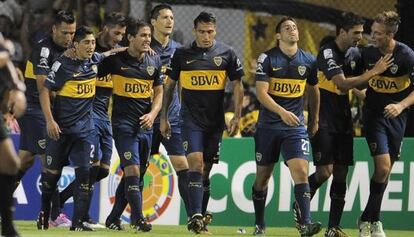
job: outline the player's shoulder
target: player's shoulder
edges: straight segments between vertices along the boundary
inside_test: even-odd
[[[307,63],[311,64],[316,62],[316,58],[311,52],[303,50],[304,49],[299,48],[298,51],[298,53],[300,57],[300,59],[306,63]]]
[[[414,53],[412,49],[407,45],[401,42],[397,41],[396,42],[396,46],[398,50],[399,50],[401,54],[407,55],[408,54],[412,56],[414,55]]]

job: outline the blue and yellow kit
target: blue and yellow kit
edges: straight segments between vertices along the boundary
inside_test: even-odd
[[[362,74],[361,56],[359,50],[355,47],[349,48],[346,52],[342,52],[338,47],[335,41],[332,41],[321,47],[317,57],[319,71],[318,74],[320,93],[320,103],[319,124],[319,128],[325,129],[331,132],[336,133],[352,132],[352,119],[349,100],[348,91],[340,91],[331,79],[337,75],[342,74],[346,77],[356,76]]]
[[[286,55],[277,47],[259,55],[256,73],[256,81],[264,81],[269,83],[269,88],[268,93],[274,101],[285,109],[295,114],[300,120],[302,125],[304,125],[304,119],[303,112],[304,108],[303,103],[303,96],[306,84],[315,85],[318,83],[317,76],[317,67],[315,57],[299,48],[297,53],[291,58]],[[263,106],[261,106],[257,127],[259,128],[280,129],[293,129],[290,127],[284,123],[278,114],[270,111]]]
[[[414,64],[414,52],[406,45],[397,41],[393,53],[394,62],[390,68],[380,75],[372,78],[369,82],[366,94],[366,100],[365,102],[367,107],[376,112],[382,114],[385,106],[389,104],[398,102],[406,98],[413,89],[412,87],[414,80],[413,68]],[[379,50],[373,46],[368,46],[364,48],[363,47],[361,52],[363,61],[364,68],[368,70],[373,68],[375,64],[383,55]]]
[[[103,56],[95,52],[91,59],[83,60],[74,60],[65,56],[62,56],[55,61],[45,82],[45,86],[52,91],[56,91],[56,96],[54,100],[52,112],[55,120],[58,124],[64,134],[76,133],[80,133],[94,129],[92,117],[92,107],[95,93],[97,70],[97,64],[103,60]]]
[[[223,130],[224,124],[224,111],[223,107],[224,91],[227,76],[232,81],[241,79],[244,74],[242,66],[233,49],[230,47],[220,42],[214,42],[213,46],[206,49],[197,47],[194,41],[190,46],[177,49],[171,61],[171,66],[167,68],[167,74],[172,80],[179,81],[182,88],[181,94],[182,98],[181,116],[190,118],[198,127],[204,130],[215,131]],[[186,126],[185,122],[182,126]]]
[[[152,103],[151,98],[154,86],[158,86],[163,84],[163,78],[161,70],[162,64],[160,59],[157,55],[153,56],[146,54],[141,62],[137,58],[133,57],[126,51],[107,58],[102,65],[102,70],[99,70],[99,77],[111,74],[113,85],[113,99],[112,126],[116,129],[120,129],[128,133],[134,133],[140,128],[139,119],[141,116],[150,112]]]
[[[64,52],[65,48],[62,47],[54,43],[51,37],[47,37],[39,41],[33,49],[29,58],[26,63],[25,73],[24,73],[26,88],[27,88],[25,93],[28,105],[28,107],[35,107],[40,109],[39,95],[36,82],[36,75],[42,75],[47,76],[51,69],[50,69],[55,60]]]
[[[372,157],[373,156],[384,154],[389,154],[393,160],[399,159],[401,150],[402,141],[404,134],[408,116],[408,110],[402,111],[400,115],[395,118],[386,119],[383,114],[385,107],[389,104],[394,104],[399,102],[406,98],[413,90],[414,74],[414,52],[406,45],[397,41],[392,54],[394,60],[392,65],[383,73],[370,79],[366,93],[366,97],[363,109],[363,119],[366,139],[368,143]],[[364,68],[368,70],[372,68],[379,59],[384,56],[376,47],[370,46],[361,49],[361,54]]]
[[[169,65],[171,61],[171,59],[176,49],[181,47],[183,46],[179,43],[173,40],[169,40],[168,44],[164,48],[157,40],[153,38],[151,41],[151,47],[159,56],[161,60],[163,66],[162,67],[162,71],[165,75],[167,65]],[[168,113],[168,117],[169,121],[172,126],[177,125],[178,125],[179,119],[180,107],[181,107],[177,91],[176,89],[173,95],[173,99],[169,107]],[[159,115],[154,123],[158,123],[160,122],[159,117]]]
[[[96,88],[96,94],[95,96],[93,108],[94,112],[94,118],[96,118],[102,120],[109,121],[108,111],[110,98],[111,98],[112,94],[113,83],[110,74],[101,77],[97,77]],[[105,48],[99,45],[98,40],[96,44],[95,52],[102,53],[107,51],[111,49]],[[98,65],[98,71],[100,70],[104,70],[102,64]]]

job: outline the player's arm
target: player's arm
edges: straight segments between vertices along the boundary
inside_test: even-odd
[[[151,110],[150,112],[140,117],[140,122],[141,128],[147,128],[147,129],[152,127],[153,123],[161,108],[163,93],[163,85],[158,85],[153,88],[154,93],[152,105]]]
[[[168,119],[168,109],[173,99],[173,95],[177,82],[178,81],[173,80],[169,77],[168,76],[166,82],[164,86],[164,91],[163,95],[161,112],[160,117],[160,129],[161,133],[164,137],[169,138],[171,134],[171,130],[170,125]]]
[[[241,115],[242,106],[244,94],[243,84],[241,79],[237,80],[235,80],[231,83],[233,83],[233,97],[234,105],[235,105],[233,118],[230,121],[230,125],[228,129],[229,136],[233,136],[236,135],[239,130],[239,123]]]
[[[401,114],[401,112],[410,106],[414,104],[414,90],[412,90],[410,94],[405,98],[401,101],[397,103],[387,105],[384,109],[384,117],[387,118],[394,118]],[[409,76],[412,85],[414,85],[414,53],[411,49],[404,57],[405,61],[405,67],[410,69],[408,76]]]
[[[355,77],[351,77],[345,78],[344,74],[342,73],[336,75],[332,77],[332,80],[337,87],[342,91],[346,91],[353,88],[359,87],[366,84],[372,77],[379,75],[388,69],[392,64],[394,59],[392,58],[392,54],[388,54],[383,57],[382,57],[378,60],[373,68],[365,72],[361,75]]]
[[[51,94],[50,90],[47,87],[43,86],[42,87],[38,87],[39,89],[39,97],[41,108],[44,114],[46,121],[47,129],[47,133],[49,137],[55,140],[58,140],[60,136],[61,131],[58,124],[56,122],[53,117],[51,109],[51,101],[50,103]]]
[[[308,109],[309,113],[308,126],[308,133],[311,137],[315,135],[318,130],[319,120],[320,98],[320,94],[319,89],[317,83],[318,83],[317,72],[317,64],[316,59],[314,59],[311,65],[311,69],[309,75],[307,79],[307,86],[308,94],[307,92],[308,100]]]

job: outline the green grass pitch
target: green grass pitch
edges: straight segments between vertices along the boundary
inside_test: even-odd
[[[113,236],[126,237],[138,236],[147,237],[173,237],[196,236],[196,235],[188,231],[185,226],[176,226],[154,225],[152,231],[148,233],[137,232],[129,228],[129,226],[125,226],[126,231],[116,231],[105,229],[98,229],[94,232],[72,232],[64,228],[52,228],[46,231],[38,231],[34,221],[16,221],[16,225],[22,237],[73,237],[77,236],[82,237],[115,237]],[[213,234],[214,237],[227,236],[252,236],[253,227],[243,227],[213,226],[215,225],[209,227],[209,229]],[[266,231],[266,236],[276,236],[281,237],[300,236],[295,228],[282,228],[268,227]],[[414,237],[414,231],[394,231],[385,229],[387,236],[394,237]],[[345,232],[351,237],[357,237],[359,232],[355,229],[345,229]],[[245,234],[237,233],[238,228],[245,228],[246,232]],[[323,237],[325,229],[323,229],[316,237]]]

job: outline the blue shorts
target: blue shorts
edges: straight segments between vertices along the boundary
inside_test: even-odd
[[[257,128],[254,136],[255,144],[255,148],[256,164],[263,166],[272,164],[278,162],[280,153],[282,153],[285,162],[293,158],[301,158],[307,160],[309,159],[310,146],[309,141],[308,135],[306,130],[303,126],[303,129],[279,130],[261,128]]]
[[[22,116],[22,117],[17,120],[21,129],[19,150],[29,151],[34,154],[44,154],[46,145],[46,122],[42,111],[35,111],[35,109],[31,109]]]
[[[95,154],[94,161],[99,161],[104,164],[110,165],[111,158],[112,154],[112,148],[113,144],[112,139],[112,127],[110,121],[102,120],[98,119],[94,119],[95,126],[96,144],[96,150]]]
[[[76,167],[82,167],[89,168],[95,152],[95,130],[92,130],[82,133],[64,134],[60,134],[60,137],[58,141],[48,138],[47,137],[46,156],[46,168],[53,170],[61,170],[65,166],[70,164]]]
[[[311,138],[312,152],[314,164],[316,166],[320,166],[332,164],[342,165],[347,166],[351,166],[354,164],[353,159],[353,135],[351,130],[347,133],[332,133],[324,129],[319,129],[315,136]]]
[[[404,135],[407,119],[407,111],[403,111],[399,116],[393,119],[388,119],[384,118],[382,114],[375,113],[364,106],[363,113],[363,120],[366,140],[368,144],[370,150],[371,156],[375,156],[385,154],[389,154],[392,160],[398,160],[400,157],[402,142]]]
[[[115,145],[119,155],[122,168],[132,165],[139,165],[142,167],[146,167],[149,159],[152,137],[152,132],[127,133],[126,132],[116,131],[114,128],[114,137]]]
[[[219,130],[213,131],[206,131],[201,128],[195,124],[192,120],[184,120],[182,124],[181,129],[183,143],[183,147],[186,154],[187,155],[194,152],[202,152],[204,162],[211,163],[218,163],[219,159],[219,150],[221,142],[222,136],[223,131]]]
[[[160,153],[159,152],[159,147],[161,142],[162,143],[166,150],[168,155],[171,156],[184,156],[185,154],[181,134],[181,130],[179,126],[177,125],[172,125],[171,128],[171,137],[168,139],[164,138],[161,134],[160,130],[159,129],[160,124],[158,123],[153,125],[153,131],[152,144],[151,151],[151,155]]]

